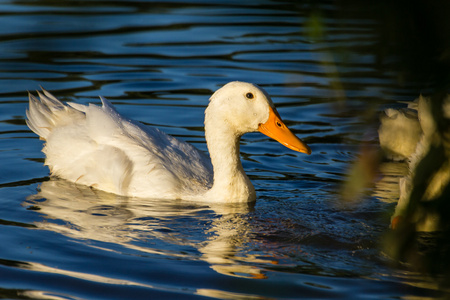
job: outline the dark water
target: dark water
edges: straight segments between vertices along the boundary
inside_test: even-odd
[[[378,243],[387,228],[397,194],[396,177],[406,172],[403,164],[385,165],[388,176],[367,191],[366,201],[350,204],[341,202],[337,190],[346,175],[350,163],[358,154],[361,140],[375,143],[375,133],[368,126],[378,110],[399,100],[411,100],[418,95],[410,86],[399,86],[395,70],[378,69],[376,61],[378,20],[369,18],[334,18],[335,7],[331,1],[320,5],[320,11],[296,2],[266,1],[177,1],[167,2],[128,1],[3,1],[0,9],[0,298],[23,299],[134,299],[181,298],[266,299],[271,298],[350,299],[435,298],[443,295],[430,280],[410,272],[389,267],[389,260]],[[206,151],[203,135],[203,112],[213,91],[233,79],[258,83],[270,93],[287,125],[313,149],[310,156],[296,153],[257,133],[244,136],[241,145],[243,164],[257,191],[258,199],[254,206],[213,206],[179,201],[141,200],[121,198],[58,180],[49,180],[47,167],[43,165],[42,143],[25,125],[26,93],[42,86],[63,100],[99,103],[98,94],[109,98],[122,114],[157,127]]]

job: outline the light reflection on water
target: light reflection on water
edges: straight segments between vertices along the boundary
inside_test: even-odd
[[[398,163],[373,190],[370,201],[347,207],[339,201],[336,189],[345,176],[349,164],[358,154],[360,140],[374,140],[366,126],[379,105],[416,96],[398,88],[391,74],[380,73],[374,65],[374,53],[366,48],[375,44],[374,20],[344,20],[324,19],[328,32],[327,41],[312,41],[305,28],[311,11],[308,6],[266,1],[248,5],[228,1],[220,4],[197,3],[83,2],[89,9],[70,2],[63,7],[53,2],[12,2],[2,5],[0,40],[0,154],[1,234],[4,247],[0,255],[0,267],[6,279],[0,278],[0,285],[7,297],[104,298],[194,297],[200,295],[222,298],[283,297],[334,298],[365,297],[385,298],[412,295],[435,296],[428,288],[414,288],[402,282],[428,287],[425,279],[400,278],[385,274],[402,274],[388,268],[378,248],[378,239],[387,226],[391,203],[396,197],[395,178],[404,171]],[[62,181],[48,179],[48,170],[43,164],[42,143],[25,126],[26,92],[41,85],[62,99],[99,103],[98,94],[109,98],[121,113],[185,140],[206,151],[203,135],[203,111],[212,92],[225,83],[234,80],[250,81],[261,85],[270,93],[287,125],[312,147],[313,155],[296,154],[259,134],[248,134],[242,138],[242,163],[257,190],[258,200],[254,206],[214,206],[192,203],[121,198]],[[325,11],[333,10],[333,6],[325,5]]]

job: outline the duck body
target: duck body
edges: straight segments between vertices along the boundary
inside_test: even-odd
[[[211,97],[209,105],[205,112],[205,134],[211,159],[192,145],[168,135],[156,128],[146,126],[123,117],[115,109],[110,102],[101,97],[102,107],[91,104],[87,106],[74,103],[64,104],[48,92],[39,93],[40,100],[30,95],[30,105],[27,113],[27,125],[46,142],[43,151],[46,156],[45,164],[49,167],[51,175],[119,195],[134,197],[197,200],[219,202],[250,202],[256,199],[254,188],[244,171],[239,156],[239,138],[246,132],[257,131],[260,125],[268,121],[270,112],[274,109],[269,96],[260,88],[252,84],[239,82],[232,82],[220,89]],[[294,136],[291,144],[307,153],[310,149]],[[246,95],[252,94],[253,99],[247,99]]]

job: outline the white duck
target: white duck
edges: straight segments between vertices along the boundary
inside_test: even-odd
[[[27,125],[46,142],[43,151],[46,155],[45,164],[49,166],[52,175],[119,195],[135,197],[194,200],[218,202],[254,202],[256,197],[254,188],[244,171],[239,156],[239,138],[245,133],[259,131],[276,140],[287,147],[296,151],[311,154],[310,148],[293,134],[282,121],[273,104],[269,95],[261,88],[253,84],[242,82],[230,82],[214,93],[205,112],[205,135],[211,159],[189,144],[169,136],[157,129],[145,126],[121,116],[107,100],[101,97],[103,107],[90,104],[86,106],[74,103],[65,105],[48,92],[39,93],[40,100],[29,94],[30,105],[27,111]]]
[[[380,145],[390,159],[397,160],[406,159],[408,164],[408,174],[399,179],[399,199],[394,214],[391,219],[391,228],[397,228],[410,208],[414,182],[421,183],[422,195],[421,201],[426,202],[441,197],[443,191],[450,183],[450,161],[448,155],[450,149],[444,139],[439,134],[436,121],[431,109],[431,99],[421,96],[408,105],[408,109],[395,110],[389,109],[385,111],[386,115],[381,117],[381,124],[379,132]],[[412,218],[416,225],[416,231],[434,231],[439,229],[439,220],[437,214],[421,209],[414,209]],[[424,175],[420,173],[419,166],[429,154],[433,147],[437,147],[441,144],[446,150],[445,158],[436,157],[438,161],[436,171],[431,175]],[[450,95],[442,102],[443,118],[450,119]]]

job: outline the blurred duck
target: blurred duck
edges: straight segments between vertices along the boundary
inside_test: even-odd
[[[420,96],[405,109],[395,110],[389,108],[381,118],[381,125],[379,131],[380,146],[388,159],[397,160],[406,160],[408,164],[408,174],[399,180],[399,186],[400,194],[398,203],[391,221],[391,227],[395,229],[399,226],[404,217],[408,215],[410,222],[414,223],[417,231],[432,231],[439,230],[439,213],[432,209],[424,209],[423,203],[432,201],[441,197],[444,190],[450,183],[450,166],[448,141],[437,131],[436,117],[432,114],[431,99]],[[443,118],[450,119],[450,97],[448,96],[443,102]],[[421,189],[413,196],[412,194],[414,188]],[[437,151],[441,151],[442,156],[436,155]]]
[[[176,139],[155,128],[149,127],[125,118],[118,113],[109,101],[101,97],[102,107],[90,104],[87,106],[74,103],[64,104],[48,92],[39,93],[40,101],[30,93],[27,125],[46,142],[43,151],[46,155],[45,164],[49,166],[52,175],[74,182],[119,195],[135,197],[193,200],[219,202],[254,202],[256,197],[254,188],[244,171],[239,156],[239,139],[244,133],[259,131],[295,151],[311,154],[310,148],[292,133],[282,121],[269,96],[263,89],[253,84],[242,82],[231,82],[219,89],[211,96],[209,104],[205,112],[205,136],[211,159],[188,143]]]
[[[422,134],[422,129],[419,122],[417,109],[418,103],[418,98],[414,102],[409,104],[407,108],[402,108],[398,110],[390,108],[386,109],[380,118],[381,124],[378,132],[379,136],[380,145],[384,154],[388,159],[396,161],[402,161],[408,159],[414,152]]]

